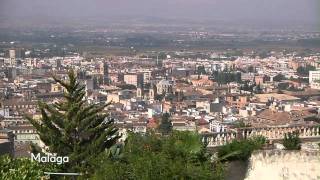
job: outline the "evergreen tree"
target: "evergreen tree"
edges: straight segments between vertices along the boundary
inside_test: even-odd
[[[277,75],[273,77],[273,79],[274,81],[279,82],[286,79],[284,75],[281,74],[277,74]]]
[[[304,76],[308,76],[309,75],[309,71],[313,71],[317,69],[313,66],[309,65],[308,65],[305,67],[299,66],[297,69],[297,73],[300,75]]]
[[[48,104],[43,102],[39,102],[39,106],[42,117],[40,121],[27,116],[28,119],[36,129],[42,142],[48,147],[49,152],[56,153],[60,156],[69,156],[69,162],[65,164],[63,168],[67,171],[74,172],[81,172],[85,174],[91,173],[94,167],[93,166],[94,161],[108,149],[115,144],[118,138],[117,130],[114,126],[114,122],[107,114],[102,112],[103,110],[108,104],[103,105],[87,104],[87,102],[84,98],[85,94],[84,86],[79,83],[73,70],[70,70],[68,74],[68,81],[63,81],[55,77],[54,78],[55,81],[65,88],[64,100],[58,103]]]
[[[241,73],[237,72],[224,71],[218,72],[220,71],[214,71],[213,74],[212,74],[215,80],[219,85],[224,84],[226,84],[232,82],[236,82],[240,83],[241,81]]]
[[[166,113],[162,115],[161,123],[159,127],[159,131],[163,134],[169,134],[172,130],[172,125],[170,119],[169,120],[170,116],[169,113]]]
[[[197,70],[197,74],[200,75],[206,74],[206,71],[204,66],[202,65],[203,66],[198,66]]]

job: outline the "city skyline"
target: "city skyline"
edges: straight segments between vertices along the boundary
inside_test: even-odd
[[[104,179],[161,180],[165,179],[198,180],[243,180],[320,179],[320,3],[316,0],[120,0],[0,0],[0,179],[70,179]]]

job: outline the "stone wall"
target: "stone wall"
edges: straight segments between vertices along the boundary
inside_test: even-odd
[[[300,179],[307,180],[311,180],[320,179],[320,152],[294,151],[267,150],[266,150],[253,153],[251,157],[247,174],[246,180],[257,180],[255,179],[264,180],[270,180],[285,179],[296,180]]]

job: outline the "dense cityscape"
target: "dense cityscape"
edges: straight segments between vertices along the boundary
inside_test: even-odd
[[[157,19],[146,20],[136,19],[134,24],[129,24],[126,19],[99,25],[74,22],[75,26],[51,25],[20,27],[19,22],[5,23],[0,28],[0,179],[192,179],[320,179],[320,32],[309,27],[263,29],[219,23],[215,26],[207,22],[184,21]]]

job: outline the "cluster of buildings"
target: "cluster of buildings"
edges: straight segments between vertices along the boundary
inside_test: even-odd
[[[25,117],[26,113],[34,118],[42,118],[36,104],[40,100],[48,103],[62,100],[65,89],[55,82],[52,77],[53,75],[66,80],[68,69],[72,68],[77,72],[78,78],[85,88],[87,102],[99,104],[112,102],[105,110],[115,119],[116,125],[122,130],[128,130],[145,134],[149,129],[158,129],[163,113],[169,113],[173,130],[181,130],[196,131],[200,133],[221,133],[244,126],[259,127],[268,127],[318,124],[319,120],[320,95],[319,91],[320,83],[320,71],[315,70],[320,66],[320,56],[315,55],[302,58],[293,56],[285,57],[252,58],[243,56],[236,59],[225,59],[217,61],[202,59],[176,59],[172,58],[160,59],[121,56],[104,58],[85,58],[77,54],[72,56],[45,58],[29,58],[22,56],[20,50],[12,49],[7,57],[0,58],[0,151],[9,151],[17,156],[23,156],[28,150],[28,144],[33,143],[44,147],[35,130]],[[241,74],[241,82],[231,81],[223,84],[218,83],[214,74],[226,74],[235,72]],[[298,67],[314,66],[315,71],[310,71],[309,76],[304,76],[298,73]],[[6,149],[3,146],[13,148]]]

